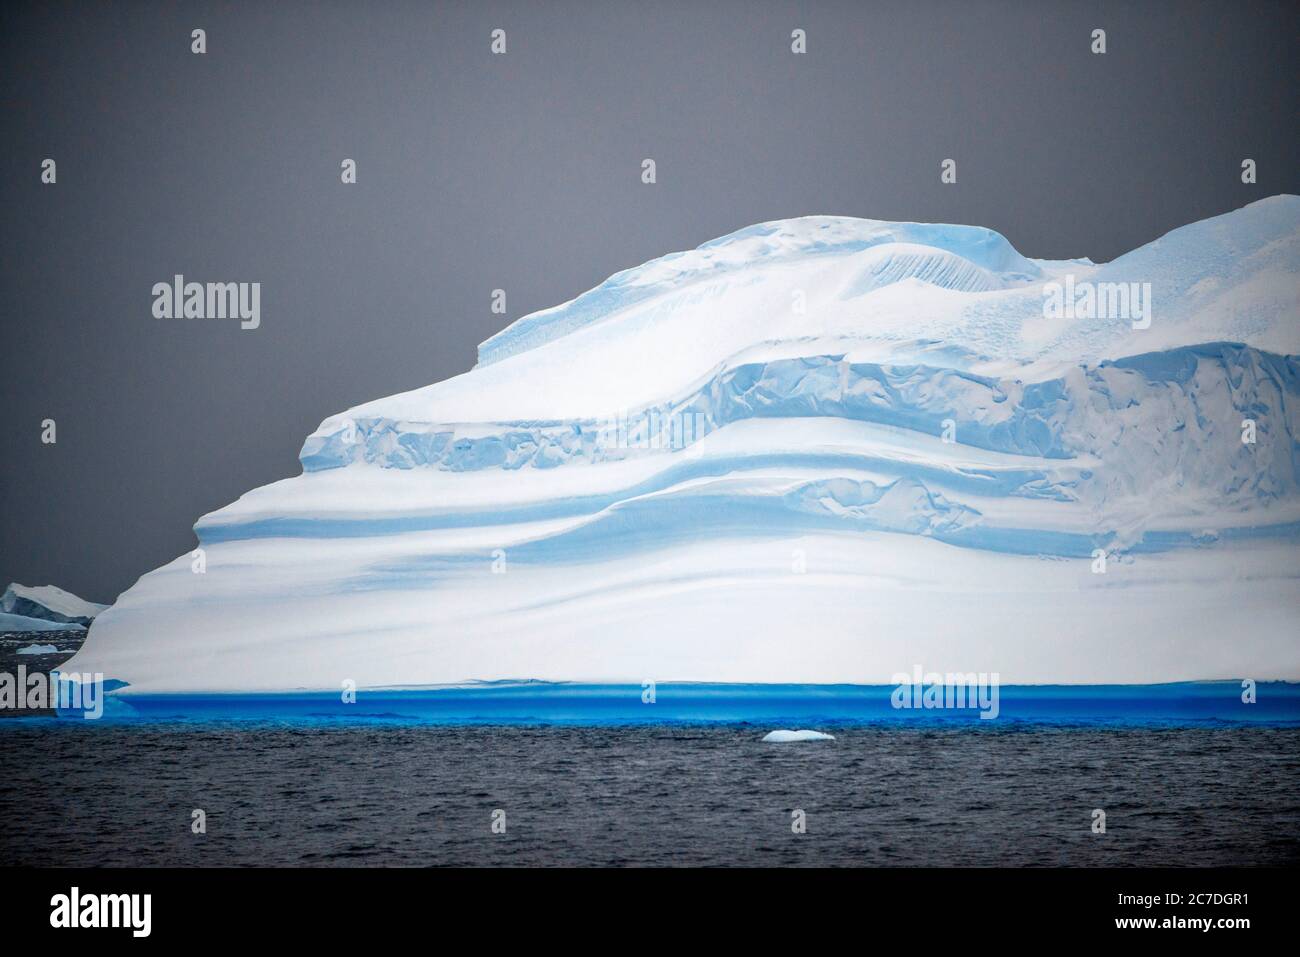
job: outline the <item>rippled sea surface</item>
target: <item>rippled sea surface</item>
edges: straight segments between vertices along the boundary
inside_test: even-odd
[[[760,742],[766,727],[743,725],[574,726],[294,725],[267,723],[117,725],[70,721],[19,721],[0,727],[0,864],[167,865],[1252,865],[1300,863],[1300,728],[980,728],[838,727],[835,741],[779,745]],[[206,814],[206,835],[190,830],[195,808]],[[1094,808],[1106,813],[1106,834],[1092,833]],[[792,832],[792,811],[806,815],[806,833]],[[504,811],[505,834],[492,833],[496,810]]]

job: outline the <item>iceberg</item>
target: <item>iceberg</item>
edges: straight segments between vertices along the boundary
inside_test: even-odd
[[[25,618],[80,627],[88,626],[92,620],[108,606],[84,600],[69,592],[51,585],[41,586],[26,586],[12,582],[0,597],[0,612]],[[26,630],[49,630],[36,628]]]
[[[641,685],[647,682],[886,684],[915,668],[1000,674],[1003,684],[1300,679],[1300,444],[1300,196],[1277,196],[1174,231],[1109,263],[1027,258],[992,229],[817,216],[764,223],[620,273],[565,304],[523,317],[482,344],[473,371],[327,417],[301,447],[302,474],[252,491],[196,522],[198,549],[146,575],[97,618],[69,667],[129,682],[123,693],[414,688],[517,679]],[[1073,297],[1064,315],[1046,306],[1064,288]]]
[[[781,729],[770,732],[762,739],[763,742],[774,743],[788,743],[812,741],[836,740],[833,735],[806,729],[796,730]]]
[[[36,618],[4,612],[0,612],[0,633],[17,633],[47,631],[82,631],[86,629],[80,624],[52,621],[42,618]]]
[[[17,649],[15,653],[21,655],[43,655],[54,654],[58,652],[58,648],[53,645],[32,644]]]

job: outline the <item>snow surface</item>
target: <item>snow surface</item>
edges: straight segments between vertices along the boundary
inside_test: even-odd
[[[770,732],[763,738],[763,742],[778,743],[784,743],[814,741],[835,740],[834,736],[812,730],[787,730],[783,729]]]
[[[999,672],[1003,683],[1139,683],[1211,678],[1300,679],[1296,613],[1300,606],[1300,197],[1278,196],[1175,231],[1108,264],[1027,259],[987,228],[814,217],[762,224],[621,273],[564,305],[524,317],[483,344],[474,371],[328,417],[302,446],[303,475],[254,490],[196,523],[207,571],[195,575],[188,554],[144,577],[96,620],[72,667],[130,681],[130,691],[278,690],[439,685],[481,680],[887,683],[900,671]],[[1044,285],[1071,281],[1151,283],[1153,320],[1044,318]],[[1243,419],[1255,422],[1256,442],[1242,443]]]

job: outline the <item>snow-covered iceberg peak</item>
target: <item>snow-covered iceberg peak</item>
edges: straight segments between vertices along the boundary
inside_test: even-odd
[[[1109,264],[1027,259],[990,229],[821,217],[766,223],[622,273],[563,306],[525,317],[482,345],[480,366],[461,376],[329,416],[302,446],[303,475],[253,491],[196,524],[204,560],[187,555],[145,577],[96,621],[74,667],[130,681],[132,690],[254,690],[425,685],[503,679],[881,684],[921,663],[945,672],[1000,672],[1002,682],[1161,682],[1197,678],[1300,678],[1294,619],[1300,583],[1300,199],[1285,195],[1180,229]],[[1047,308],[1068,289],[1070,310]]]
[[[614,275],[597,287],[564,304],[525,316],[479,346],[479,364],[485,366],[611,319],[634,306],[643,305],[660,296],[680,297],[693,289],[723,280],[729,283],[762,282],[763,275],[795,261],[807,262],[813,257],[843,258],[873,250],[858,261],[883,284],[914,277],[941,284],[963,280],[988,283],[990,288],[1001,281],[1027,281],[1041,276],[1039,267],[1019,254],[1001,234],[982,227],[937,224],[895,223],[845,217],[811,216],[755,225],[703,244],[696,250],[671,254]]]

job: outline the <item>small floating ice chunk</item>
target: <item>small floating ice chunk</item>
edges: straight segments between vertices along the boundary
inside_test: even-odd
[[[52,645],[33,644],[17,649],[16,653],[26,655],[36,655],[53,654],[58,652],[57,646]]]
[[[835,740],[834,736],[813,730],[790,730],[782,729],[770,732],[762,740],[766,742],[780,743],[810,741]]]

